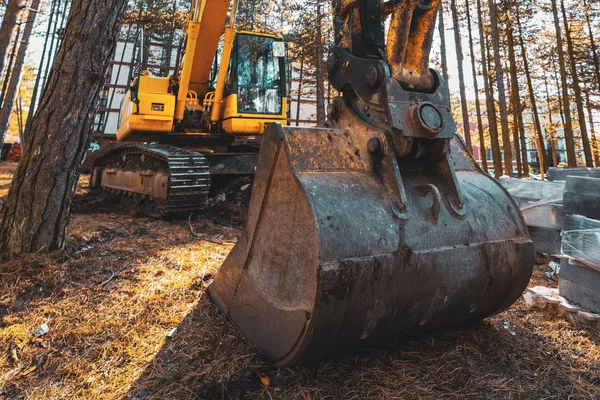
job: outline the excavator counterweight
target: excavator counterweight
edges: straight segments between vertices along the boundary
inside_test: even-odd
[[[327,65],[331,84],[343,95],[330,104],[327,128],[291,128],[273,124],[267,127],[260,152],[247,223],[240,239],[220,269],[208,291],[213,302],[273,365],[283,366],[314,359],[331,352],[352,349],[359,345],[481,319],[506,309],[521,295],[531,276],[535,252],[519,209],[506,190],[496,181],[480,169],[458,134],[450,111],[449,90],[441,76],[428,68],[428,56],[440,0],[409,0],[382,4],[379,0],[335,1],[336,46],[331,50]],[[384,32],[384,20],[392,19],[386,43]]]

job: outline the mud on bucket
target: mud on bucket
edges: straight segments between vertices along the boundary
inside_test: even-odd
[[[484,318],[507,308],[521,295],[531,276],[534,253],[521,212],[501,185],[478,168],[459,137],[452,138],[449,155],[440,160],[413,161],[397,159],[388,136],[373,129],[284,128],[276,123],[266,129],[259,158],[247,222],[242,235],[222,266],[209,290],[210,297],[246,338],[256,346],[270,363],[280,366],[311,360],[331,352],[347,350],[366,343]],[[374,137],[379,138],[381,147],[375,157],[369,142]]]

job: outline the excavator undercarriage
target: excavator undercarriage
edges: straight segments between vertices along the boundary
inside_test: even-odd
[[[458,134],[450,109],[449,89],[441,76],[428,68],[429,54],[440,0],[404,0],[382,4],[380,0],[334,1],[337,46],[330,51],[327,65],[331,84],[343,95],[330,104],[327,128],[291,128],[273,124],[266,129],[261,147],[247,222],[242,235],[208,289],[211,299],[249,341],[274,365],[283,366],[314,359],[334,351],[348,350],[363,344],[485,318],[509,307],[521,295],[531,277],[535,251],[520,210],[505,189],[478,166]],[[387,17],[390,21],[387,42],[383,23]]]
[[[168,145],[146,145],[115,143],[103,149],[95,160],[90,184],[90,188],[98,188],[108,194],[134,198],[148,215],[160,218],[165,218],[188,215],[198,209],[210,191],[210,174],[208,160],[200,153]]]

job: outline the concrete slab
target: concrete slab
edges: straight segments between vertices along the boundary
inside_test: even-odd
[[[571,301],[591,310],[593,313],[600,313],[600,271],[588,268],[574,261],[563,258],[561,264],[559,286],[560,295]]]
[[[566,181],[565,190],[563,198],[563,206],[565,214],[570,214],[581,215],[593,219],[600,220],[600,178],[581,177],[569,176]]]
[[[550,167],[546,178],[550,181],[566,181],[568,176],[572,176],[591,177],[600,178],[600,168],[562,168]]]

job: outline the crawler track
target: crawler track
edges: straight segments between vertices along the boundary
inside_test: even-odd
[[[199,209],[209,194],[210,186],[210,175],[208,162],[202,154],[168,145],[118,144],[103,149],[94,162],[90,187],[96,189],[101,189],[103,193],[136,199],[144,211],[150,215],[163,218],[187,215]]]

